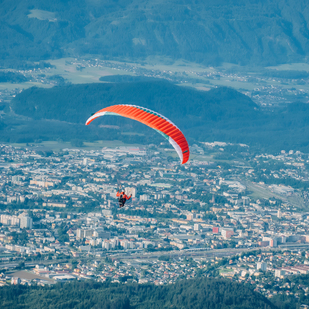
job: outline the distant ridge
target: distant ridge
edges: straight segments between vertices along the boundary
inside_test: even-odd
[[[149,0],[90,1],[84,0],[67,1],[59,0],[50,1],[44,0],[31,0],[27,1],[3,0],[0,7],[0,65],[17,65],[18,61],[36,61],[69,56],[85,56],[94,55],[106,59],[144,59],[149,56],[159,56],[174,60],[183,59],[193,62],[216,66],[224,62],[228,62],[242,65],[263,66],[306,61],[309,54],[308,38],[309,10],[307,0],[257,0],[253,1],[241,0],[234,1],[226,0],[207,0],[183,1],[159,0],[155,2]]]
[[[196,90],[192,88],[182,87],[178,86],[166,81],[152,81],[126,82],[102,84],[89,84],[69,85],[47,89],[34,87],[25,90],[16,97],[13,101],[13,107],[16,113],[21,114],[36,119],[54,119],[77,123],[84,123],[86,115],[105,107],[114,104],[134,104],[152,109],[183,123],[184,126],[189,127],[199,124],[205,124],[204,120],[211,120],[215,121],[224,120],[233,116],[242,117],[252,117],[259,114],[258,107],[250,98],[231,88],[222,87],[205,92]],[[188,121],[187,116],[196,118],[193,122]]]
[[[104,135],[112,139],[122,139],[121,131],[140,132],[147,133],[140,142],[145,142],[149,137],[149,142],[154,138],[160,138],[153,131],[134,121],[125,119],[121,117],[106,117],[95,122],[91,128],[84,128],[84,124],[88,116],[102,108],[115,104],[133,104],[146,107],[165,115],[179,127],[189,139],[200,141],[211,141],[218,140],[228,142],[244,143],[257,147],[274,150],[289,149],[309,150],[309,105],[301,103],[293,103],[285,107],[271,111],[262,110],[248,97],[230,88],[218,88],[205,92],[185,87],[181,87],[165,81],[153,81],[149,82],[111,83],[70,85],[61,86],[48,89],[38,88],[30,88],[17,95],[12,102],[12,107],[15,113],[37,120],[31,123],[31,134],[38,135],[32,130],[36,125],[46,123],[46,119],[62,121],[61,125],[69,127],[61,133],[57,132],[58,126],[49,130],[48,124],[40,131],[41,135],[40,139],[52,139],[68,139],[72,130],[78,130],[80,135],[84,140],[91,139],[102,139],[100,124],[120,126],[122,130],[112,130],[104,129]],[[139,136],[125,138],[134,139],[137,143]],[[9,133],[18,134],[18,130]],[[7,130],[11,130],[8,122]]]

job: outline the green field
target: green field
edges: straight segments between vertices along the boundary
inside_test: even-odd
[[[213,159],[213,156],[211,155],[204,155],[194,154],[190,154],[190,160],[203,161],[208,161],[206,162],[210,161],[214,162],[215,161],[217,162],[218,160]]]
[[[11,91],[12,90],[17,89],[15,88],[22,89],[26,89],[32,87],[33,87],[50,88],[52,87],[52,85],[44,84],[37,82],[25,82],[23,83],[0,83],[0,91],[2,90],[6,90],[6,89]]]
[[[224,71],[231,68],[237,68],[237,65],[226,63],[217,68],[209,67],[187,61],[179,60],[174,62],[167,58],[157,57],[150,57],[140,63],[134,63],[130,61],[108,61],[116,67],[114,68],[99,66],[94,67],[89,65],[85,62],[72,58],[64,58],[53,60],[46,60],[56,67],[43,71],[46,76],[60,75],[68,82],[75,84],[94,83],[100,82],[99,78],[103,76],[120,75],[135,75],[134,73],[124,69],[116,68],[126,65],[135,67],[137,72],[140,69],[145,69],[153,71],[159,71],[164,79],[166,73],[171,76],[184,78],[188,76],[188,81],[179,85],[183,86],[192,87],[200,90],[207,91],[211,88],[218,86],[225,86],[234,88],[238,90],[244,90],[253,91],[258,85],[254,82],[242,81],[232,77],[222,77],[219,79],[215,79],[199,76],[198,73],[215,73],[219,71]],[[37,82],[26,82],[18,84],[0,83],[0,90],[8,89],[12,90],[16,88],[23,89],[35,86],[40,87],[52,87],[52,85],[48,85]],[[267,67],[264,69],[285,70],[290,70],[309,71],[309,64],[303,63],[296,63],[292,64],[288,64],[272,67]],[[265,80],[265,85],[276,85],[288,89],[292,87],[299,89],[309,90],[309,85],[285,85],[272,80]],[[41,19],[47,19],[54,13],[38,10],[32,10],[29,16]],[[241,67],[239,76],[248,75],[255,76],[255,72],[249,72],[245,73],[245,69]],[[200,83],[191,83],[189,79],[198,79]],[[38,69],[37,74],[42,73]],[[36,71],[31,73],[35,75]]]
[[[234,78],[227,77],[219,79],[211,79],[199,76],[195,73],[214,73],[218,71],[229,69],[233,67],[238,67],[237,65],[226,63],[222,64],[219,68],[207,67],[202,65],[181,60],[173,62],[167,58],[148,58],[145,62],[141,63],[110,61],[112,63],[116,66],[125,64],[133,66],[139,69],[144,69],[158,71],[162,73],[167,72],[174,76],[178,74],[183,77],[183,73],[190,78],[198,79],[202,82],[195,84],[190,83],[189,79],[187,83],[183,83],[179,85],[191,87],[206,91],[213,87],[220,86],[232,87],[238,90],[245,89],[249,91],[253,91],[257,87],[256,83],[252,82],[235,80]],[[115,75],[135,75],[125,70],[114,69],[107,67],[85,67],[82,71],[78,71],[75,64],[70,65],[65,61],[73,61],[73,58],[64,58],[56,60],[50,60],[49,62],[57,67],[51,70],[51,74],[59,74],[70,82],[75,83],[86,83],[99,82],[99,78],[102,76]],[[273,67],[269,67],[266,69],[287,70],[309,70],[309,64],[301,63],[295,63],[297,64],[284,65]],[[309,89],[309,85],[284,85],[273,80],[265,83],[279,86],[287,89],[293,87],[299,89]],[[255,76],[254,72],[248,74]],[[239,72],[244,72],[243,67]]]
[[[249,182],[246,182],[247,189],[252,192],[250,195],[253,199],[260,199],[258,198],[268,199],[274,197],[280,199],[283,197],[276,194],[275,194],[268,190],[263,186]]]
[[[219,272],[221,274],[232,273],[235,271],[231,269],[220,269]]]
[[[276,66],[272,66],[266,68],[268,69],[281,70],[292,70],[305,71],[309,71],[309,64],[307,63],[293,63],[289,64],[284,64]]]
[[[103,76],[116,75],[132,75],[125,71],[119,70],[106,67],[89,67],[87,66],[81,70],[81,71],[77,69],[77,64],[74,64],[75,60],[72,58],[63,58],[55,60],[49,60],[48,62],[57,67],[50,70],[50,75],[60,75],[64,78],[69,82],[76,84],[85,83],[95,83],[100,82],[99,78]],[[68,64],[69,62],[73,62],[73,64]]]

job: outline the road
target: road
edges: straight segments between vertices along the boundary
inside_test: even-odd
[[[178,257],[189,257],[204,258],[209,259],[217,257],[230,257],[244,252],[261,250],[264,251],[271,251],[292,250],[307,249],[309,248],[309,244],[287,244],[272,248],[268,247],[242,248],[229,248],[210,250],[205,248],[197,249],[191,249],[167,251],[155,252],[147,252],[129,253],[125,252],[117,254],[108,255],[108,257],[113,258],[120,260],[145,259],[155,259],[161,256]]]
[[[204,249],[191,249],[167,251],[155,252],[149,252],[135,253],[129,254],[125,253],[109,255],[110,258],[114,258],[122,260],[139,259],[153,259],[161,257],[159,256],[182,257],[190,256],[192,257],[211,258],[216,257],[233,256],[243,252],[255,250],[258,249],[246,248],[228,248],[222,249],[210,250],[206,248]]]

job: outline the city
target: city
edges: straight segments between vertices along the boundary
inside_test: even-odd
[[[304,0],[248,1],[88,1],[3,0],[1,4],[0,59],[0,308],[153,309],[169,308],[186,309],[309,309],[309,27],[309,2]]]
[[[44,151],[36,145],[17,147],[1,144],[1,225],[0,230],[1,284],[51,284],[58,281],[91,279],[96,281],[129,282],[164,284],[175,282],[178,278],[193,278],[197,276],[224,277],[253,285],[254,289],[271,298],[278,293],[287,293],[296,297],[307,294],[307,289],[285,280],[292,275],[309,274],[309,236],[308,225],[309,213],[304,210],[308,200],[308,171],[309,155],[293,150],[275,155],[258,153],[247,146],[219,142],[194,144],[191,148],[191,160],[183,166],[177,163],[173,149],[164,142],[158,147],[152,144],[146,147],[124,146],[92,150],[67,148],[57,152]],[[116,193],[122,187],[132,196],[123,209],[118,208]]]

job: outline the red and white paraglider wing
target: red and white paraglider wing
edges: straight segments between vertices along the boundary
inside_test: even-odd
[[[189,159],[190,153],[189,147],[187,141],[185,137],[178,127],[174,124],[168,119],[162,115],[151,110],[142,107],[131,105],[113,105],[105,108],[99,111],[94,114],[86,121],[86,125],[88,125],[95,119],[102,116],[107,115],[114,115],[121,116],[135,120],[140,122],[156,130],[165,137],[169,141],[176,151],[180,159],[182,164],[186,163]]]

